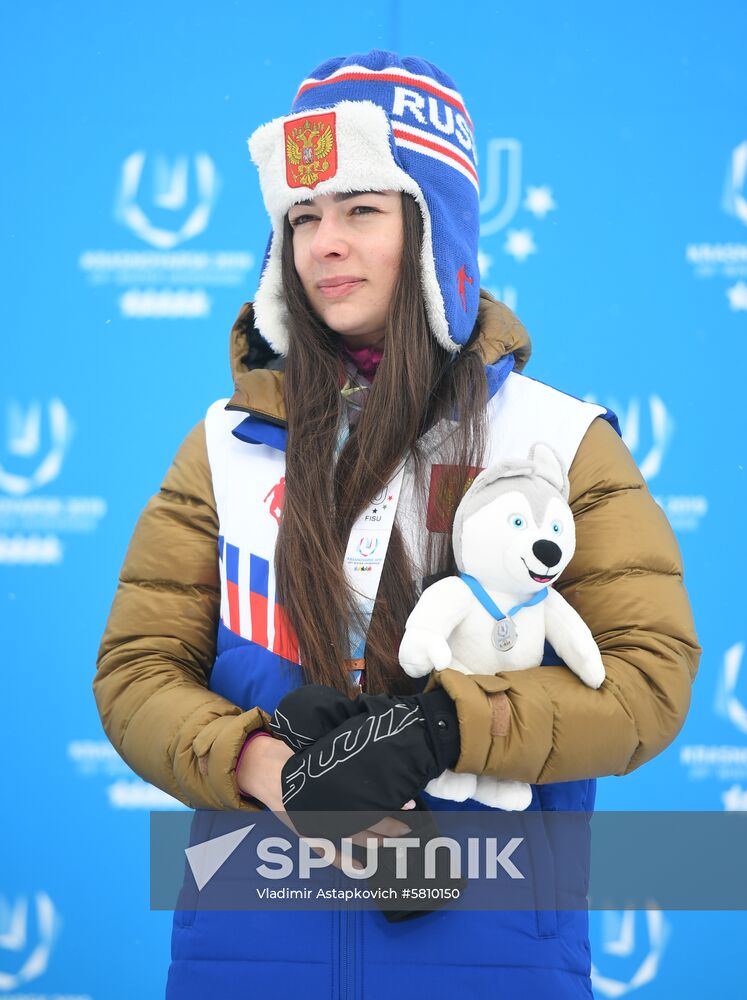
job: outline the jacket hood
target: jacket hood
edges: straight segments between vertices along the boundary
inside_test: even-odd
[[[230,333],[229,354],[235,392],[225,408],[247,411],[262,419],[281,425],[285,425],[285,413],[283,397],[283,359],[277,357],[255,331],[253,303],[244,303]],[[514,370],[521,371],[528,361],[531,353],[531,341],[524,326],[509,308],[481,288],[478,315],[479,337],[469,349],[478,351],[486,365],[493,365],[509,355],[514,355]]]

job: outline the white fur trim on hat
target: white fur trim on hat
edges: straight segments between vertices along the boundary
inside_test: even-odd
[[[356,191],[397,190],[411,195],[419,206],[423,220],[424,233],[421,254],[421,281],[431,331],[441,346],[452,353],[460,349],[450,338],[442,293],[436,275],[430,213],[420,186],[395,162],[390,145],[390,125],[385,110],[371,101],[342,101],[333,106],[305,111],[278,118],[258,128],[248,140],[250,154],[259,171],[260,185],[265,205],[272,223],[273,235],[269,257],[262,273],[254,302],[255,323],[264,338],[276,352],[285,355],[288,349],[288,315],[282,288],[281,261],[284,218],[291,206],[319,195]],[[287,122],[335,113],[337,152],[337,169],[334,176],[317,184],[314,188],[288,186],[286,174],[286,144],[284,127]]]

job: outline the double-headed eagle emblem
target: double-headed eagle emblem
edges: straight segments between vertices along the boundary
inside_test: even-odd
[[[285,124],[286,156],[286,173],[289,186],[312,188],[321,181],[334,176],[337,167],[335,129],[335,115],[333,113],[313,118],[296,119]]]

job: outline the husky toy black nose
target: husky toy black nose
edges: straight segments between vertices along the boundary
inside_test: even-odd
[[[549,569],[556,565],[562,559],[562,551],[557,544],[549,540],[537,540],[532,547],[532,551],[539,561]]]

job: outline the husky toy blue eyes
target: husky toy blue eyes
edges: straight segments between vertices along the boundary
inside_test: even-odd
[[[456,510],[452,541],[459,575],[442,579],[425,590],[408,619],[399,652],[400,665],[410,677],[421,677],[433,670],[449,668],[468,674],[489,674],[541,666],[546,638],[563,661],[586,685],[598,689],[606,678],[601,655],[589,628],[553,586],[575,552],[575,525],[568,501],[568,479],[562,461],[546,443],[534,443],[527,459],[507,461],[488,467],[477,477]],[[445,771],[426,786],[427,793],[461,802],[470,798],[506,810],[525,810],[531,801],[531,787],[524,783]]]

